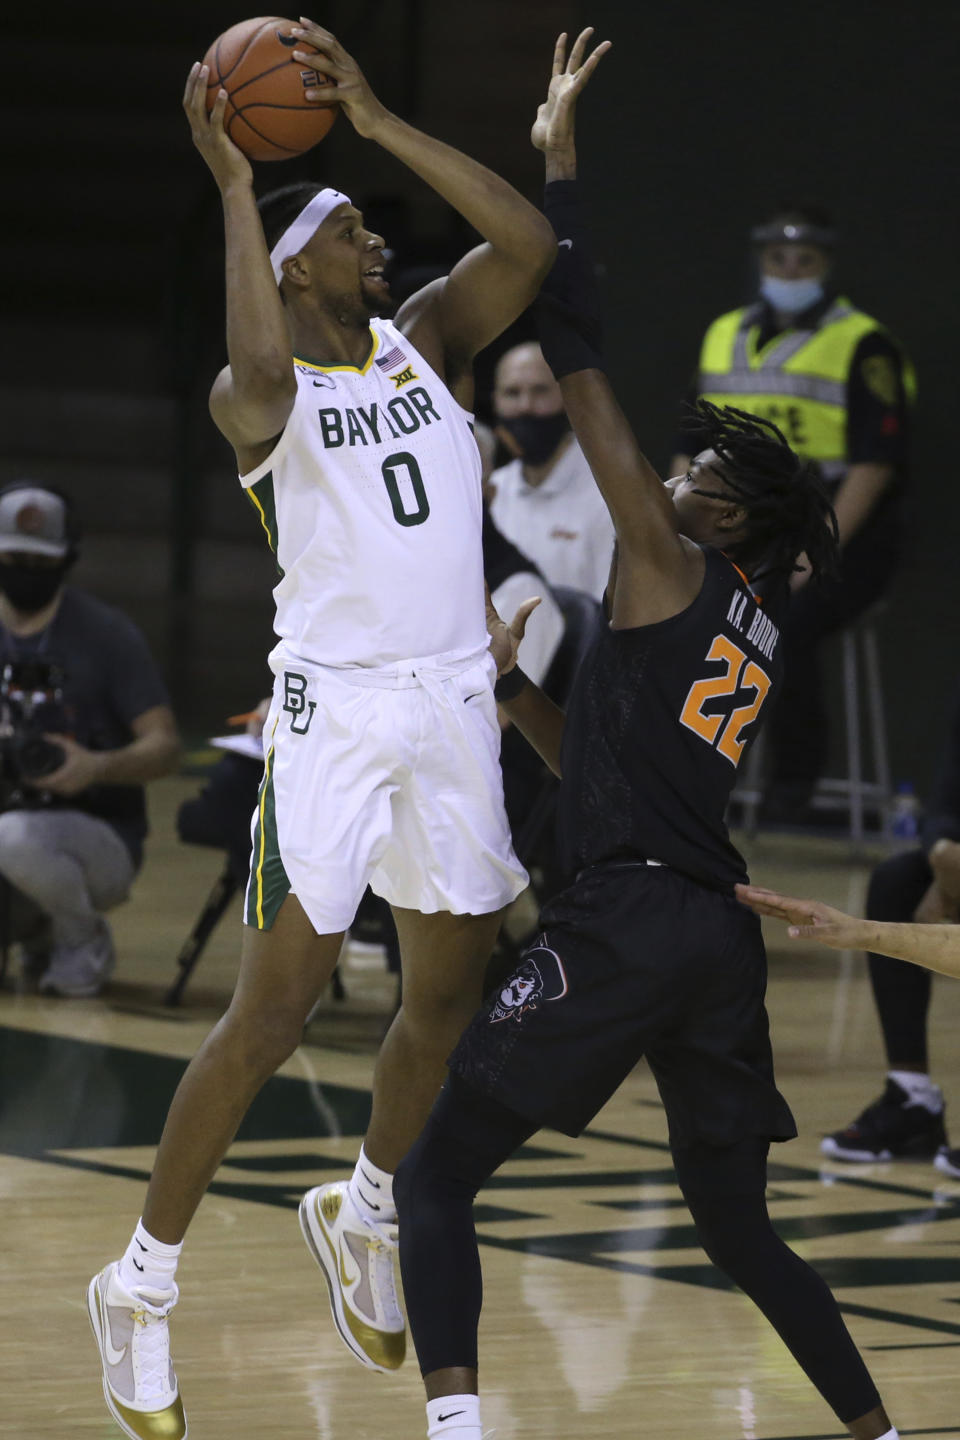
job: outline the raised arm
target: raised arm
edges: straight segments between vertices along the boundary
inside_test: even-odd
[[[220,192],[224,216],[226,260],[226,328],[229,365],[216,379],[210,399],[211,414],[221,431],[239,452],[266,445],[284,429],[296,396],[290,336],[255,202],[251,165],[223,129],[226,94],[222,89],[209,117],[206,108],[207,69],[195,63],[188,76],[183,101],[194,143],[213,174]]]
[[[401,310],[397,321],[432,361],[431,351],[441,351],[448,370],[467,367],[475,354],[504,330],[533,300],[556,252],[555,236],[543,215],[502,178],[455,149],[419,131],[388,111],[375,97],[358,66],[330,32],[306,20],[292,31],[316,48],[316,54],[294,51],[294,58],[327,76],[331,82],[306,93],[320,103],[338,102],[360,135],[376,142],[417,174],[455,208],[487,241],[464,257],[445,280],[433,282]]]
[[[566,60],[566,35],[558,37],[548,100],[541,106],[530,138],[546,158],[546,212],[560,240],[559,257],[537,305],[543,353],[560,383],[570,422],[611,514],[620,546],[619,580],[613,597],[613,622],[617,626],[646,623],[672,615],[691,601],[701,583],[703,560],[699,548],[679,534],[676,513],[668,490],[642,453],[603,369],[600,341],[599,305],[577,199],[574,121],[577,98],[608,46],[599,45],[585,61],[583,57],[591,30],[581,33]]]

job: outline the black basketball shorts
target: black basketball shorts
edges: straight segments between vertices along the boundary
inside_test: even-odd
[[[450,1067],[473,1087],[533,1121],[575,1136],[582,1131],[644,1055],[653,1071],[667,1115],[673,1148],[702,1143],[724,1147],[753,1135],[783,1141],[797,1134],[791,1110],[776,1088],[765,1005],[766,959],[758,919],[729,895],[709,889],[665,867],[615,864],[591,869],[543,909],[543,933],[467,1028],[450,1059]]]

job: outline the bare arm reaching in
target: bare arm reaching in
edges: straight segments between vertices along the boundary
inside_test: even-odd
[[[520,606],[509,626],[503,621],[494,606],[487,587],[486,596],[487,630],[491,637],[491,651],[497,663],[499,677],[495,695],[502,710],[538,753],[555,775],[561,776],[560,757],[565,714],[548,696],[517,667],[517,655],[529,615],[540,602],[539,597],[529,599]]]
[[[869,950],[914,963],[943,974],[960,977],[960,927],[950,924],[927,924],[884,922],[856,918],[818,901],[801,899],[751,885],[737,885],[736,890],[738,899],[757,913],[785,921],[791,938],[812,940],[829,948]]]

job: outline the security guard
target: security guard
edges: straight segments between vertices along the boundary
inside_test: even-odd
[[[786,668],[781,700],[769,726],[774,759],[765,812],[770,818],[801,819],[826,760],[827,730],[817,652],[823,637],[849,624],[881,595],[892,577],[900,547],[910,405],[916,388],[911,365],[884,327],[837,292],[830,280],[836,236],[829,216],[816,207],[800,206],[783,208],[750,232],[759,263],[759,293],[754,303],[722,315],[710,325],[702,343],[698,372],[688,400],[701,396],[775,421],[797,452],[819,463],[832,491],[842,549],[842,574],[838,583],[807,587],[805,573],[796,574],[787,631]],[[683,429],[670,473],[682,475],[701,446],[695,430]]]

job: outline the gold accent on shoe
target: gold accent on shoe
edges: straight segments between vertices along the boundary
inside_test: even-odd
[[[317,1205],[319,1215],[328,1227],[335,1223],[341,1209],[343,1197],[342,1193],[327,1191]]]
[[[406,1330],[392,1333],[378,1330],[360,1320],[349,1307],[344,1305],[344,1315],[348,1326],[354,1338],[366,1354],[378,1365],[387,1370],[398,1370],[406,1357]]]
[[[99,1335],[95,1332],[103,1369],[103,1390],[108,1409],[127,1434],[139,1440],[185,1440],[188,1432],[184,1409],[179,1388],[175,1400],[169,1405],[158,1411],[145,1411],[134,1409],[120,1400],[110,1385],[106,1373],[106,1364],[100,1336],[109,1335],[108,1319],[105,1313],[105,1301],[96,1279],[92,1284],[92,1292],[95,1300],[99,1322]]]
[[[140,1440],[183,1440],[188,1434],[182,1401],[179,1394],[173,1404],[160,1411],[148,1412],[133,1410],[126,1406],[111,1392],[110,1397],[111,1407],[122,1425]]]
[[[330,1255],[334,1258],[339,1275],[342,1298],[339,1307],[342,1312],[342,1318],[362,1355],[356,1356],[363,1363],[372,1362],[372,1366],[393,1372],[402,1366],[406,1355],[406,1328],[396,1332],[382,1331],[362,1320],[345,1301],[353,1282],[345,1274],[341,1244],[331,1232],[331,1228],[338,1218],[343,1202],[343,1192],[329,1190],[321,1196],[313,1198],[313,1207]],[[313,1242],[308,1239],[314,1254],[320,1264],[333,1298],[333,1280],[327,1267],[314,1247]],[[335,1303],[333,1309],[335,1323],[343,1330]]]

